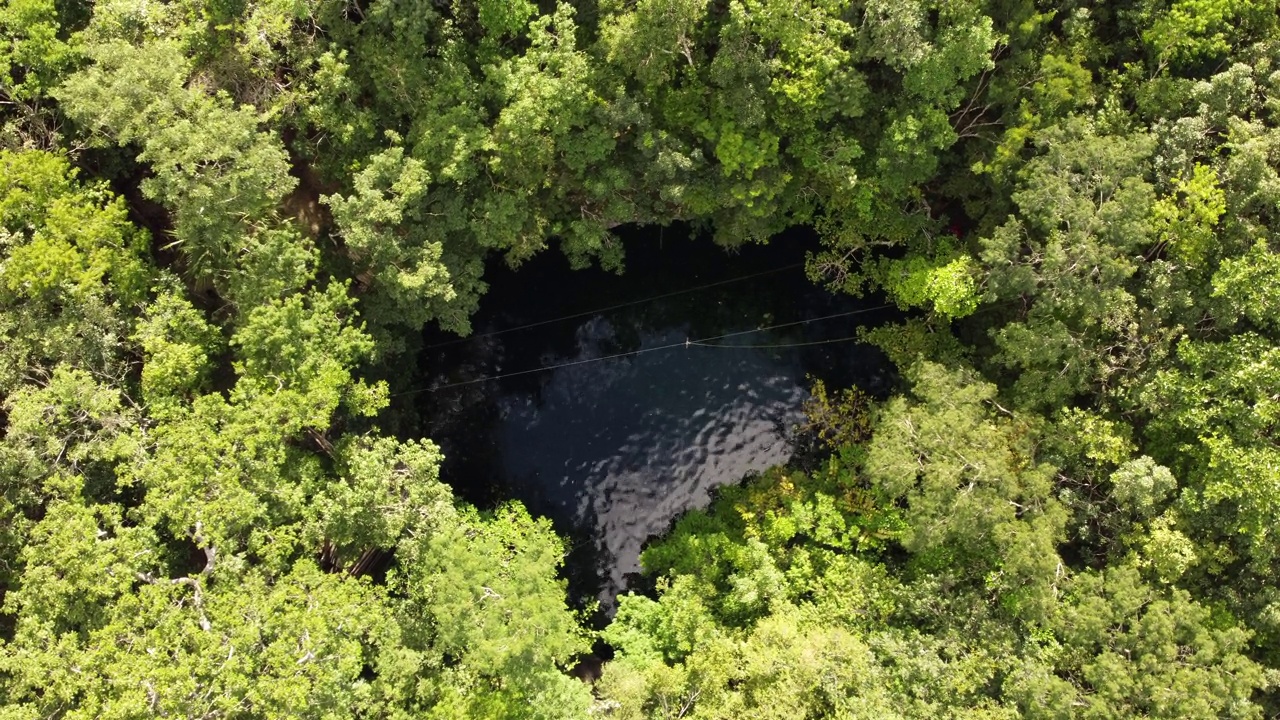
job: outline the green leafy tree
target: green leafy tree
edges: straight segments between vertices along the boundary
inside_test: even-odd
[[[965,374],[927,363],[913,368],[913,393],[919,400],[896,399],[888,404],[867,453],[867,473],[885,503],[904,499],[909,509],[903,518],[911,528],[903,543],[930,569],[963,568],[958,579],[983,582],[1012,614],[1030,619],[1042,618],[1052,611],[1063,564],[1055,549],[1062,538],[1065,514],[1053,495],[1054,469],[1036,455],[1034,440],[1037,428],[1000,410],[994,387]]]
[[[434,534],[405,541],[401,546],[404,590],[408,609],[419,608],[421,632],[429,633],[438,673],[435,679],[419,690],[431,704],[430,717],[521,718],[573,718],[585,716],[592,700],[589,687],[560,671],[573,657],[588,650],[587,637],[565,604],[565,583],[553,576],[564,555],[564,548],[546,520],[533,520],[520,506],[505,506],[491,515],[467,513]]]
[[[1020,300],[1028,306],[1024,318],[993,330],[999,348],[995,360],[1017,371],[1018,400],[1029,405],[1057,407],[1076,395],[1088,392],[1103,393],[1135,385],[1145,363],[1160,359],[1159,350],[1170,331],[1144,317],[1135,299],[1133,279],[1139,268],[1134,258],[1152,246],[1149,216],[1155,197],[1143,175],[1152,140],[1141,135],[1119,138],[1098,136],[1085,120],[1075,120],[1064,126],[1043,131],[1045,154],[1030,160],[1023,172],[1022,186],[1012,197],[1021,211],[982,240],[982,260],[991,270],[986,278],[993,299],[1006,302]]]
[[[47,377],[60,361],[113,378],[121,378],[125,371],[119,354],[130,329],[129,315],[148,290],[150,267],[147,235],[129,224],[124,203],[100,183],[81,184],[66,159],[44,151],[0,151],[0,187],[4,187],[0,208],[0,310],[0,331],[4,338],[0,359],[0,393],[10,394],[25,380]]]
[[[403,149],[396,147],[376,155],[354,179],[355,192],[351,197],[329,196],[323,199],[329,204],[358,277],[369,277],[370,292],[362,301],[363,314],[374,319],[418,327],[433,319],[439,319],[443,325],[462,334],[469,329],[468,317],[475,308],[475,293],[460,297],[452,284],[449,269],[442,261],[443,247],[441,242],[432,240],[425,227],[429,219],[423,211],[430,177],[421,161],[405,157]]]
[[[85,47],[94,64],[70,77],[57,93],[67,113],[106,141],[139,147],[138,160],[148,164],[155,175],[142,182],[143,193],[173,210],[174,238],[186,257],[189,269],[198,279],[214,281],[227,293],[241,255],[254,255],[257,246],[271,241],[257,236],[276,224],[270,216],[297,182],[289,174],[289,160],[279,140],[260,130],[258,114],[250,107],[238,106],[225,94],[211,94],[190,83],[191,64],[176,41],[157,38],[138,44],[108,36]],[[232,298],[250,306],[263,297]]]

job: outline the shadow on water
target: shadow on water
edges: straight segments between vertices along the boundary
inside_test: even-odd
[[[794,434],[811,374],[838,386],[855,384],[874,393],[887,389],[892,369],[878,350],[854,341],[779,348],[853,336],[860,326],[881,324],[897,316],[879,300],[830,295],[806,280],[800,263],[817,242],[806,230],[785,233],[766,246],[750,246],[729,254],[705,239],[689,240],[686,232],[641,227],[623,233],[628,250],[626,273],[620,276],[595,269],[572,271],[559,253],[546,252],[516,272],[495,265],[486,276],[492,286],[473,322],[476,335],[464,342],[429,332],[420,365],[437,386],[553,366],[561,367],[423,392],[416,396],[426,435],[440,443],[447,456],[441,475],[464,498],[483,507],[516,498],[534,514],[549,517],[571,546],[567,564],[571,593],[579,603],[598,598],[608,614],[618,593],[626,589],[643,544],[685,511],[708,504],[711,490],[790,459]],[[716,340],[717,347],[685,346],[685,341],[863,309],[866,313]],[[580,317],[496,335],[485,334],[581,312]],[[586,311],[670,293],[680,293],[599,313]],[[768,274],[689,292],[681,291],[757,273]]]

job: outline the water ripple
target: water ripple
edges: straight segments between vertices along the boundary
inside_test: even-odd
[[[787,432],[799,419],[799,409],[805,397],[802,372],[795,359],[769,351],[694,347],[677,349],[564,368],[550,373],[538,395],[508,395],[501,400],[500,445],[506,476],[520,478],[535,509],[590,533],[604,562],[598,569],[602,586],[601,598],[607,605],[625,585],[626,574],[638,571],[638,556],[645,540],[666,530],[673,518],[690,508],[706,506],[711,489],[788,460],[793,452]],[[617,333],[606,321],[596,319],[577,328],[577,356],[554,358],[557,362],[609,355]],[[643,348],[679,342],[688,336],[684,327],[640,334]]]

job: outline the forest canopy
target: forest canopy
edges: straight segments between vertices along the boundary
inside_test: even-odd
[[[1280,228],[1280,42],[1275,0],[1035,1],[1031,0],[0,0],[0,719],[91,718],[1261,718],[1280,716]],[[821,458],[764,472],[683,518],[641,558],[651,590],[627,594],[602,630],[566,595],[564,538],[516,502],[473,508],[440,479],[441,450],[393,400],[426,327],[466,336],[494,260],[516,267],[543,252],[625,273],[620,226],[686,223],[729,250],[807,225],[821,240],[805,261],[809,279],[838,293],[884,295],[906,319],[862,333],[896,365],[902,380],[887,399],[817,384],[807,415]],[[569,674],[593,648],[611,653],[597,679]]]

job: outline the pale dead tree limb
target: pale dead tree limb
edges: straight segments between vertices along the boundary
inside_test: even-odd
[[[693,44],[686,35],[681,35],[678,43],[681,53],[685,58],[691,68],[696,66],[692,53],[693,49]]]
[[[203,532],[203,525],[201,521],[197,521],[192,532],[192,539],[202,551],[206,558],[206,563],[201,572],[201,576],[207,576],[212,573],[216,559],[216,549],[208,541]]]
[[[158,713],[159,697],[152,682],[148,680],[143,683],[148,696],[148,701],[149,707],[152,713]]]
[[[991,404],[995,406],[998,410],[1011,417],[1015,416],[1013,412],[1005,408],[996,401],[991,399]]]
[[[692,707],[694,703],[700,695],[701,689],[700,687],[693,690],[682,706],[676,717],[679,718],[683,718]]]
[[[198,580],[186,576],[167,580],[155,578],[150,572],[139,572],[134,575],[139,581],[150,584],[159,584],[182,585],[191,587],[193,591],[193,606],[200,615],[199,624],[203,631],[211,631],[211,624],[204,611],[202,589]]]
[[[171,583],[185,585],[191,587],[193,591],[193,605],[200,614],[199,624],[204,631],[211,631],[211,624],[204,611],[202,589],[198,580],[188,577],[172,579]]]
[[[830,283],[837,285],[844,285],[852,272],[848,269],[852,263],[854,254],[857,252],[857,248],[849,248],[839,258],[829,257],[824,257],[814,264],[814,268],[818,274]]]
[[[319,430],[312,428],[306,428],[305,432],[310,440],[315,443],[324,454],[329,457],[334,457],[335,449],[331,441]]]
[[[199,579],[187,576],[165,580],[155,577],[151,572],[138,572],[134,575],[139,581],[149,584],[159,584],[182,585],[192,588],[192,605],[199,614],[199,626],[206,632],[211,630],[211,624],[204,610],[203,588]],[[209,544],[203,533],[203,527],[201,522],[197,522],[192,532],[192,538],[204,553],[206,562],[199,575],[201,578],[209,576],[213,571],[217,554],[215,548]]]
[[[348,574],[352,576],[357,576],[366,573],[376,562],[382,556],[382,551],[377,548],[368,548],[362,552],[357,561],[348,568]]]
[[[981,138],[984,134],[980,131],[984,128],[1003,126],[1003,122],[997,120],[993,121],[987,119],[987,114],[993,107],[993,103],[979,104],[989,90],[993,69],[988,69],[981,74],[974,90],[963,107],[952,113],[949,118],[958,138]]]
[[[312,660],[316,657],[313,651],[306,647],[310,640],[309,631],[304,631],[299,640],[299,645],[300,649],[304,650],[304,654],[295,661],[295,665],[302,665]]]
[[[978,84],[968,100],[964,108],[952,114],[952,117],[962,117],[968,115],[976,105],[979,99],[987,88],[991,77],[992,70],[987,69],[980,75]]]

